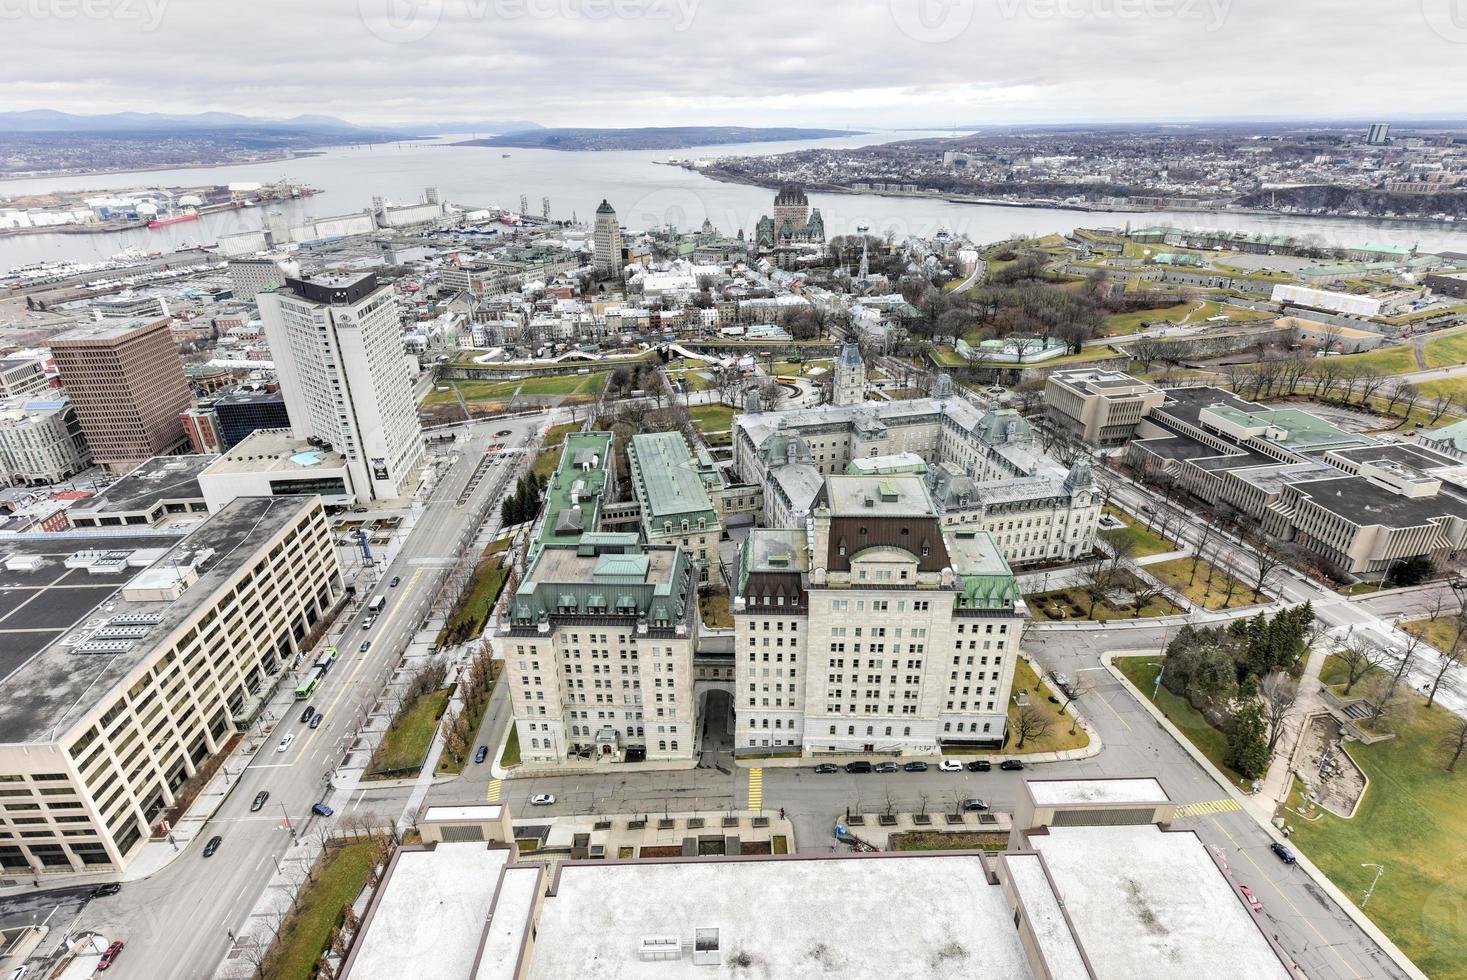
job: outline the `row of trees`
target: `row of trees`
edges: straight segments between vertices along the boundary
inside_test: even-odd
[[[532,520],[539,514],[542,496],[549,481],[549,476],[537,474],[531,471],[517,481],[514,493],[505,498],[501,506],[501,526],[510,527]]]
[[[487,640],[460,677],[457,694],[463,708],[447,712],[442,720],[441,726],[444,739],[444,751],[460,769],[464,765],[476,732],[492,694],[494,684],[498,673]]]

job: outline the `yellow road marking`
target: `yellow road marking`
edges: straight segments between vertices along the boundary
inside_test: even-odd
[[[488,785],[486,796],[486,802],[492,803],[496,803],[500,802],[502,783],[501,779],[491,779]]]
[[[751,768],[748,772],[748,809],[755,811],[762,810],[762,768]]]
[[[1206,814],[1226,812],[1241,809],[1241,804],[1231,798],[1195,803],[1182,806],[1178,808],[1178,816],[1198,816]]]
[[[353,680],[368,661],[368,657],[364,654],[342,684],[323,714],[334,709],[350,687]],[[406,603],[400,601],[386,617],[385,624],[379,634],[385,632],[395,619],[406,607]],[[300,749],[297,760],[303,755],[319,732],[320,728],[310,730]],[[420,567],[408,581],[408,588],[398,594],[405,596],[427,570]]]

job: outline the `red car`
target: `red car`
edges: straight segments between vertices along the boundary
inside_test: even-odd
[[[113,963],[124,947],[124,941],[118,940],[110,944],[99,961],[96,970],[107,970]]]
[[[1239,890],[1254,912],[1262,912],[1263,906],[1261,902],[1257,900],[1249,888],[1245,885],[1238,885]]]

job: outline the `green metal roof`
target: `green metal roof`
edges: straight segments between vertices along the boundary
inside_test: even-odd
[[[612,436],[610,432],[575,432],[565,436],[561,458],[546,490],[545,514],[535,546],[535,551],[547,544],[575,544],[584,534],[595,530],[607,482]]]
[[[666,520],[678,525],[685,519],[694,524],[701,518],[709,528],[717,526],[717,516],[705,488],[699,465],[690,452],[685,437],[676,432],[634,434],[628,447],[628,459],[635,494],[642,507],[644,526],[650,534],[655,533]]]

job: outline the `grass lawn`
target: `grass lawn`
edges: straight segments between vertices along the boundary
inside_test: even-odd
[[[1448,336],[1428,340],[1423,349],[1423,356],[1428,366],[1433,368],[1457,366],[1467,362],[1467,333],[1459,333]]]
[[[446,709],[452,689],[445,688],[427,694],[417,699],[387,731],[367,767],[368,774],[412,768],[422,763],[437,729],[439,719]]]
[[[1129,543],[1131,549],[1131,556],[1138,558],[1161,554],[1176,550],[1174,545],[1162,536],[1148,529],[1114,507],[1107,505],[1106,513],[1125,523],[1127,527],[1102,532],[1103,536],[1113,544]]]
[[[726,591],[719,590],[699,595],[699,608],[702,622],[710,628],[732,628],[734,624],[729,608],[729,597]]]
[[[1050,621],[1085,619],[1085,614],[1090,608],[1090,598],[1079,588],[1052,591],[1025,597],[1037,614]],[[1105,622],[1176,614],[1182,611],[1168,599],[1158,596],[1142,607],[1139,616],[1135,614],[1135,608],[1115,609],[1102,600],[1097,602],[1088,621]],[[1063,609],[1066,615],[1062,618],[1058,616],[1050,617],[1045,612],[1052,607]]]
[[[1416,382],[1417,388],[1422,391],[1427,399],[1432,399],[1443,394],[1449,395],[1460,402],[1463,398],[1467,398],[1467,378],[1450,378],[1440,380]],[[1413,413],[1413,421],[1429,421],[1429,414],[1423,413],[1421,417],[1417,418],[1416,413],[1422,410],[1419,406]],[[1435,424],[1444,425],[1450,420],[1445,418]]]
[[[890,835],[888,850],[899,851],[983,850],[993,852],[1002,852],[1008,849],[1008,834],[1000,832],[967,832],[913,831]],[[950,807],[952,802],[948,801],[934,810],[929,806],[929,812],[951,812],[943,807]]]
[[[1060,714],[1061,704],[1050,703],[1049,698],[1054,693],[1048,684],[1040,681],[1030,663],[1020,657],[1015,669],[1013,690],[1028,690],[1030,703],[1044,712],[1051,719],[1051,729],[1048,734],[1038,738],[1032,737],[1026,740],[1022,750],[1018,748],[1016,740],[1004,749],[1009,752],[1037,753],[1082,748],[1089,744],[1089,734],[1082,728],[1077,726],[1073,735],[1069,732],[1074,719],[1067,714]],[[1008,710],[1010,732],[1016,732],[1018,708],[1011,703]]]
[[[506,769],[518,766],[521,762],[521,757],[517,726],[511,722],[506,743],[500,758],[500,766]]]
[[[733,408],[721,405],[703,405],[690,408],[689,412],[697,428],[703,433],[730,430],[735,412]]]
[[[456,627],[462,628],[463,624],[471,624],[466,639],[477,638],[482,632],[488,617],[501,592],[508,573],[496,558],[486,558],[480,561],[467,595],[448,622],[438,635],[437,644],[443,645],[451,631]]]
[[[1136,333],[1142,323],[1150,323],[1160,321],[1180,322],[1199,303],[1193,302],[1183,302],[1171,306],[1111,315],[1106,317],[1104,335],[1109,336],[1126,335]],[[1213,315],[1202,309],[1199,314]]]
[[[1250,586],[1234,578],[1235,585],[1230,599],[1227,594],[1227,580],[1233,577],[1205,561],[1198,560],[1195,575],[1193,573],[1193,558],[1187,557],[1145,566],[1147,572],[1185,596],[1189,601],[1206,609],[1213,610],[1254,604]],[[1268,601],[1268,593],[1261,594],[1260,602]]]
[[[352,903],[369,881],[377,853],[377,844],[371,840],[328,850],[323,857],[315,882],[307,884],[300,896],[299,907],[286,922],[264,965],[263,974],[275,980],[309,980],[316,975],[316,964],[345,908]]]
[[[681,382],[685,390],[689,392],[698,392],[708,390],[713,387],[713,382],[705,375],[708,369],[700,370],[695,369],[682,372],[669,372],[670,377]]]
[[[607,372],[594,372],[586,375],[573,374],[567,375],[548,375],[525,379],[518,383],[520,396],[536,395],[540,396],[557,395],[596,394],[609,378]]]
[[[580,429],[580,422],[571,422],[554,426],[547,430],[543,443],[543,447],[532,468],[532,472],[537,475],[547,477],[556,471],[561,455],[561,449],[566,434]]]
[[[1439,618],[1414,620],[1401,624],[1402,628],[1415,634],[1421,635],[1426,642],[1439,651],[1449,651],[1458,639],[1458,634],[1454,617],[1444,616]]]
[[[1349,366],[1377,370],[1387,374],[1399,374],[1412,372],[1419,369],[1412,344],[1408,342],[1403,344],[1383,348],[1363,354],[1345,355],[1337,359]]]
[[[967,366],[969,362],[959,355],[951,348],[944,346],[934,346],[927,351],[930,358],[940,367],[959,368]]]
[[[1226,751],[1226,738],[1223,732],[1216,728],[1184,698],[1177,696],[1164,687],[1156,688],[1156,681],[1164,658],[1160,656],[1140,656],[1136,657],[1113,658],[1112,662],[1122,674],[1159,708],[1164,715],[1235,785],[1242,786],[1243,778],[1223,762]]]
[[[1452,715],[1438,706],[1427,710],[1424,697],[1410,694],[1411,706],[1397,722],[1398,738],[1370,745],[1351,744],[1349,752],[1370,779],[1370,786],[1353,819],[1345,820],[1327,813],[1313,821],[1286,814],[1295,830],[1292,843],[1317,864],[1345,894],[1358,901],[1376,873],[1363,863],[1383,864],[1386,868],[1365,911],[1426,975],[1435,978],[1467,978],[1467,917],[1462,913],[1467,904],[1467,810],[1462,803],[1467,790],[1467,765],[1459,763],[1457,773],[1448,773],[1437,744],[1450,727]]]

